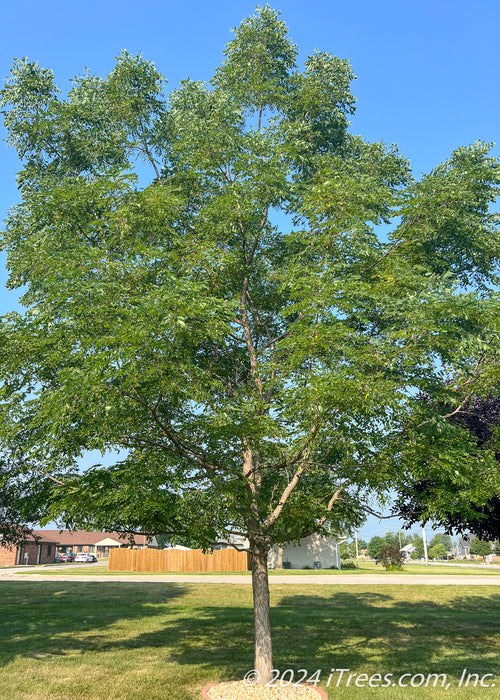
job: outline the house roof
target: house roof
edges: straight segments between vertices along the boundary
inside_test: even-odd
[[[50,532],[48,533],[45,531],[38,531],[32,530],[33,534],[28,533],[27,532],[22,541],[21,544],[30,542],[35,541],[35,535],[36,535],[37,539],[36,541],[46,543],[53,544],[57,544],[58,542]]]
[[[126,533],[108,532],[89,532],[81,530],[72,531],[64,530],[34,530],[33,533],[43,541],[55,543],[61,545],[96,545],[106,539],[105,545],[112,545],[114,541],[118,545],[129,544],[129,537]],[[136,545],[147,545],[149,541],[148,537],[144,535],[134,535],[134,541]]]

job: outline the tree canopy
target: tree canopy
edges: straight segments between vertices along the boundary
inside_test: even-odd
[[[471,554],[477,555],[483,557],[483,560],[487,556],[493,553],[493,548],[491,542],[474,537],[471,542],[471,549],[470,547]]]
[[[429,470],[420,480],[410,479],[400,487],[394,510],[401,515],[409,526],[414,523],[431,520],[450,531],[469,532],[480,538],[496,539],[500,537],[500,497],[493,484],[488,483],[490,491],[478,499],[467,478],[458,483],[451,481],[447,471]],[[475,396],[468,397],[463,404],[452,410],[447,407],[447,419],[462,431],[464,437],[474,442],[474,451],[479,457],[477,468],[479,474],[487,474],[482,472],[483,454],[489,459],[493,455],[497,462],[497,470],[500,470],[500,397],[495,393],[482,398]]]
[[[433,536],[429,543],[429,548],[438,545],[443,545],[445,552],[451,552],[453,548],[453,541],[451,536],[447,534],[442,533],[438,533]]]
[[[107,79],[83,73],[63,97],[51,71],[25,59],[16,61],[1,94],[9,140],[23,164],[19,176],[21,202],[10,211],[3,236],[12,288],[23,288],[24,312],[5,315],[0,324],[1,440],[16,479],[25,484],[46,477],[42,500],[31,494],[47,519],[58,517],[71,526],[185,535],[206,546],[228,532],[246,535],[253,558],[256,601],[262,600],[268,548],[317,531],[346,531],[361,521],[374,496],[438,472],[452,490],[460,486],[480,504],[498,492],[498,466],[492,449],[481,447],[448,416],[464,407],[472,392],[483,397],[498,381],[498,265],[500,250],[498,219],[491,209],[500,184],[500,165],[484,142],[458,148],[447,161],[417,180],[397,147],[368,142],[348,129],[356,103],[350,87],[354,74],[348,61],[318,50],[301,65],[280,14],[265,5],[238,26],[210,83],[187,79],[166,98],[164,79],[150,60],[122,52]],[[119,453],[114,465],[80,468],[80,456],[94,450]],[[270,645],[259,650],[270,661]],[[267,636],[258,623],[258,640]]]
[[[442,557],[446,557],[446,550],[444,544],[440,543],[437,543],[432,546],[430,546],[429,551],[429,556],[433,559],[437,559]]]

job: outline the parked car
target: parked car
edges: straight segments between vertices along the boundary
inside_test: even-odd
[[[97,558],[92,554],[86,553],[80,553],[76,555],[75,560],[76,563],[86,563],[97,562]]]
[[[75,559],[75,554],[73,553],[60,553],[59,555],[61,563],[62,562],[73,562]]]

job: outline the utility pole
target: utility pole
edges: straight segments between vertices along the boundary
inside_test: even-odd
[[[355,539],[356,558],[356,564],[358,567],[358,560],[359,556],[358,547],[358,543],[357,530],[356,527],[354,531]]]
[[[424,549],[424,553],[425,565],[428,566],[429,564],[428,560],[427,545],[425,529],[425,527],[422,527],[422,536]]]

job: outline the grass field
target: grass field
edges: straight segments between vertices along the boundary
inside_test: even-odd
[[[0,582],[0,698],[35,700],[85,698],[91,700],[197,700],[202,686],[210,681],[238,679],[252,668],[252,604],[250,587],[242,585],[223,587],[212,584],[158,584],[33,581]],[[348,668],[351,673],[390,674],[395,680],[402,674],[446,673],[450,688],[373,688],[338,685],[335,673],[328,689],[330,698],[473,698],[497,698],[500,681],[499,647],[500,597],[496,587],[379,586],[375,591],[362,584],[352,588],[338,584],[332,589],[312,585],[272,586],[272,617],[276,668],[313,671],[322,669],[322,688],[326,685],[331,669]],[[485,682],[497,682],[497,688],[457,688],[463,669],[470,673],[495,674]]]
[[[373,561],[361,562],[357,569],[347,569],[340,571],[336,569],[306,570],[302,569],[294,570],[273,570],[269,572],[271,577],[278,575],[334,575],[338,576],[347,575],[379,574],[388,578],[399,573],[415,575],[435,575],[452,574],[464,576],[470,575],[493,576],[500,577],[500,569],[474,566],[465,567],[449,564],[425,566],[419,563],[408,563],[402,572],[386,572],[381,565],[376,565]],[[18,573],[27,575],[35,573],[49,576],[62,574],[69,575],[94,575],[119,576],[124,574],[145,576],[144,572],[110,572],[104,567],[87,566],[83,563],[77,567],[67,568],[65,564],[61,564],[55,569],[45,569],[41,566],[34,570],[24,572],[20,568]],[[212,572],[205,574],[201,573],[200,575],[209,575],[213,573],[220,575],[249,575],[249,572]],[[151,576],[160,575],[166,572],[146,572]],[[189,576],[190,572],[174,572],[180,575],[185,574]]]

